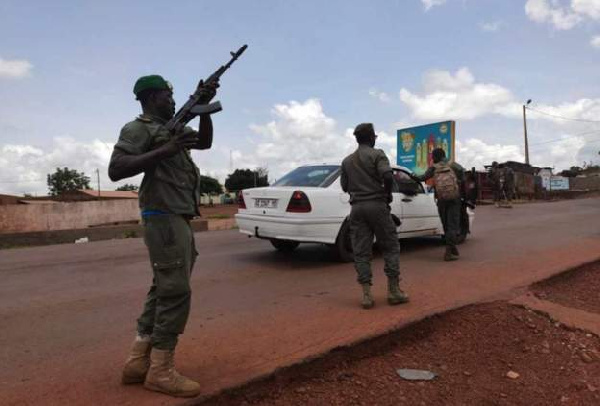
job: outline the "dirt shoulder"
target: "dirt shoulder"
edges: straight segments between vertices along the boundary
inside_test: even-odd
[[[201,405],[367,405],[428,404],[471,405],[490,404],[547,405],[552,404],[591,405],[600,403],[600,338],[585,331],[568,328],[543,314],[501,301],[471,306],[430,318],[395,332],[354,346],[333,351],[325,357],[283,370],[266,379],[207,400]],[[595,263],[535,285],[534,292],[547,294],[546,300],[559,300],[565,305],[573,304],[590,311],[600,312],[597,301],[600,288],[600,263]],[[430,381],[411,382],[402,379],[395,371],[401,368],[429,370],[438,376]],[[595,291],[595,301],[572,299],[586,296]]]
[[[546,281],[536,284],[531,287],[532,292],[539,298],[560,304],[565,306],[583,310],[595,313],[600,313],[600,284],[598,280],[600,277],[600,263],[595,263],[583,268],[564,273],[557,276]]]

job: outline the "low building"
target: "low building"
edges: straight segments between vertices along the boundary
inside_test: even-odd
[[[0,205],[6,205],[19,204],[19,200],[24,198],[23,197],[11,195],[0,194]]]

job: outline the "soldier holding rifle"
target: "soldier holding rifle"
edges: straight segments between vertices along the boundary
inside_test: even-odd
[[[133,91],[142,108],[142,114],[122,128],[109,164],[109,177],[114,181],[145,173],[139,192],[139,201],[144,227],[144,239],[148,249],[153,272],[153,279],[141,314],[137,321],[137,332],[122,374],[123,384],[144,383],[145,388],[179,397],[197,396],[200,392],[200,384],[179,374],[174,367],[174,353],[179,335],[183,333],[190,312],[191,298],[190,276],[197,255],[190,220],[199,214],[198,207],[200,200],[200,172],[191,157],[190,149],[208,150],[212,145],[213,129],[210,114],[221,110],[219,101],[209,104],[219,86],[219,78],[240,55],[245,50],[245,46],[233,54],[229,63],[218,70],[205,81],[200,82],[195,92],[184,106],[176,113],[171,84],[159,75],[143,76],[136,81]],[[185,125],[196,116],[200,117],[199,132]]]

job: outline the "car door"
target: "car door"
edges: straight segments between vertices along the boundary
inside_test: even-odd
[[[394,169],[394,173],[395,187],[397,191],[397,196],[394,196],[394,202],[399,206],[393,207],[393,210],[400,210],[402,223],[399,230],[400,233],[408,233],[418,231],[435,230],[438,226],[439,220],[436,206],[431,194],[426,192],[421,183],[416,181],[410,177],[408,173],[400,169]]]

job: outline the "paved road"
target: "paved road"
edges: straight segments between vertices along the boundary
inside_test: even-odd
[[[523,205],[510,209],[478,208],[474,234],[461,249],[462,261],[444,264],[439,239],[424,239],[403,243],[402,263],[405,289],[411,294],[412,303],[398,308],[385,305],[385,279],[380,256],[375,261],[375,309],[366,312],[358,307],[359,292],[352,265],[333,262],[323,246],[302,246],[291,257],[275,253],[267,242],[247,238],[234,231],[217,231],[196,234],[200,258],[193,275],[194,298],[191,319],[176,356],[181,371],[199,380],[206,394],[270,372],[275,369],[411,322],[431,314],[478,301],[510,296],[510,292],[569,267],[600,258],[600,198]],[[0,251],[0,404],[36,404],[53,405],[76,404],[176,404],[181,401],[145,391],[140,385],[124,387],[119,384],[120,370],[134,332],[134,323],[151,277],[145,248],[141,239],[131,239]]]

